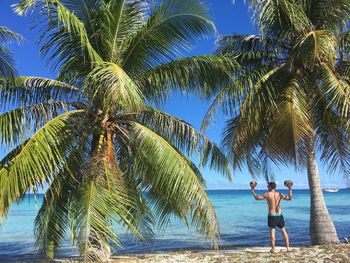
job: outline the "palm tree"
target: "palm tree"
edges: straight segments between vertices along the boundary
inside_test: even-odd
[[[8,50],[8,45],[14,41],[19,43],[22,39],[20,35],[12,31],[8,28],[3,26],[0,26],[0,80],[2,80],[10,78],[14,76],[15,76],[16,72],[14,65],[13,55],[9,49]]]
[[[34,77],[17,78],[16,85],[2,85],[0,97],[11,109],[0,115],[0,130],[2,143],[14,149],[1,161],[0,178],[1,215],[6,215],[13,201],[18,201],[29,191],[36,192],[48,185],[42,205],[35,220],[36,246],[49,258],[53,258],[58,247],[62,244],[68,232],[84,257],[88,261],[108,259],[110,255],[110,242],[122,247],[119,234],[115,230],[115,225],[141,239],[152,234],[153,225],[165,227],[173,215],[212,240],[215,246],[219,236],[219,228],[214,210],[205,191],[205,182],[200,172],[189,156],[199,153],[200,166],[206,165],[231,178],[228,161],[216,145],[184,121],[155,109],[150,106],[165,100],[171,89],[196,92],[215,90],[228,75],[224,69],[230,72],[235,65],[228,57],[207,55],[192,57],[183,57],[182,53],[192,46],[194,41],[215,33],[215,29],[208,16],[208,10],[201,1],[191,0],[164,1],[157,5],[146,4],[142,1],[131,1],[89,0],[41,1],[25,0],[16,5],[16,11],[21,14],[40,11],[41,19],[38,25],[43,31],[41,38],[41,51],[59,74],[56,80]]]
[[[310,238],[313,245],[339,242],[334,225],[329,214],[323,197],[318,170],[316,155],[316,148],[320,153],[320,158],[330,173],[341,172],[349,176],[350,168],[349,125],[350,96],[349,61],[350,35],[348,28],[350,20],[350,1],[335,0],[329,1],[297,0],[267,1],[250,0],[250,7],[261,35],[240,35],[236,34],[219,37],[217,50],[218,54],[225,54],[237,59],[243,68],[234,72],[235,79],[231,85],[222,86],[208,111],[202,129],[207,128],[218,107],[222,107],[231,117],[227,122],[224,130],[222,143],[226,150],[230,154],[236,168],[246,165],[252,175],[264,174],[266,178],[270,177],[270,165],[278,163],[293,165],[298,168],[307,167],[307,171],[310,193]]]

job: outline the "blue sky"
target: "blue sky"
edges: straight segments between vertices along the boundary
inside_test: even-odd
[[[12,49],[16,56],[16,66],[20,75],[26,75],[48,77],[53,78],[57,75],[46,65],[44,58],[40,57],[39,53],[39,49],[36,43],[38,38],[38,34],[35,29],[31,30],[33,23],[33,17],[21,17],[17,16],[12,12],[11,5],[19,1],[9,0],[1,0],[0,10],[1,14],[0,24],[6,26],[22,35],[26,40],[20,45],[13,45]],[[248,9],[243,0],[237,0],[234,5],[231,0],[207,0],[208,5],[218,30],[219,34],[241,33],[248,34],[256,33],[256,29],[251,21]],[[161,109],[189,122],[195,127],[199,128],[202,120],[209,104],[194,97],[187,97],[180,94],[174,94]],[[216,173],[207,169],[203,169],[202,171],[207,181],[208,189],[241,189],[248,188],[251,178],[247,171],[235,171],[233,180],[230,184],[227,180]],[[273,168],[276,180],[281,187],[284,180],[289,179],[294,180],[296,188],[307,188],[307,182],[306,171],[296,172],[293,167],[287,167],[281,166]],[[346,181],[338,174],[330,175],[320,166],[320,173],[323,187],[333,186],[346,187]],[[221,114],[218,114],[215,121],[208,131],[207,136],[217,143],[220,143],[220,139],[225,120]],[[214,49],[214,44],[215,38],[201,41],[188,55],[194,55],[207,53],[211,53]],[[257,180],[259,188],[265,188],[265,183],[263,178]],[[5,149],[0,149],[1,156],[5,155]]]

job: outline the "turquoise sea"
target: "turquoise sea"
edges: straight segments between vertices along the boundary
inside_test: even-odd
[[[269,240],[267,222],[267,210],[265,201],[255,201],[248,190],[213,190],[207,192],[215,208],[221,229],[221,249],[237,246],[269,246]],[[43,195],[28,195],[21,203],[13,206],[8,216],[0,229],[0,260],[3,261],[39,257],[38,253],[33,249],[33,222],[42,201]],[[173,220],[166,230],[157,230],[154,239],[142,243],[136,242],[130,237],[126,235],[121,235],[125,246],[124,250],[117,249],[118,253],[130,253],[150,251],[160,251],[184,249],[206,249],[210,247],[210,243],[201,238],[193,229],[189,229],[177,220]],[[309,244],[309,195],[308,190],[294,190],[292,202],[282,202],[282,208],[286,223],[286,227],[289,234],[292,245]],[[336,193],[323,193],[330,213],[335,223],[339,238],[343,241],[345,237],[350,237],[350,189],[343,189]],[[72,247],[68,240],[61,251],[60,256],[78,254]],[[283,240],[278,233],[277,245],[283,245]]]

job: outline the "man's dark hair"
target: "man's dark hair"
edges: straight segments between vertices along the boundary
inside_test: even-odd
[[[268,184],[268,188],[275,189],[276,189],[276,183],[274,182],[269,182]]]

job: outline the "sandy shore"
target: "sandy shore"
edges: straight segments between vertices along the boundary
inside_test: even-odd
[[[147,254],[128,256],[118,256],[113,258],[113,263],[166,263],[170,262],[191,263],[221,263],[238,262],[236,263],[250,262],[254,263],[256,262],[263,263],[267,262],[272,263],[288,263],[293,262],[297,263],[301,262],[310,263],[331,263],[335,262],[340,263],[350,263],[350,245],[341,245],[324,246],[306,247],[294,247],[292,252],[287,253],[285,248],[277,247],[277,253],[273,254],[269,253],[270,248],[266,247],[238,248],[227,250],[221,250],[216,252],[210,251],[193,252],[185,251],[169,253]]]
[[[187,251],[169,252],[149,253],[145,254],[125,255],[113,256],[111,262],[114,263],[268,263],[350,263],[350,244],[342,244],[340,245],[319,246],[307,247],[294,247],[292,252],[287,253],[285,248],[281,247],[276,248],[277,253],[273,254],[269,253],[270,247],[265,247],[235,248],[216,251]],[[78,258],[54,260],[50,262],[63,263],[80,263],[83,261]],[[14,262],[37,263],[46,262],[41,260],[29,260],[13,259],[15,260],[3,261],[0,260],[0,262]]]

